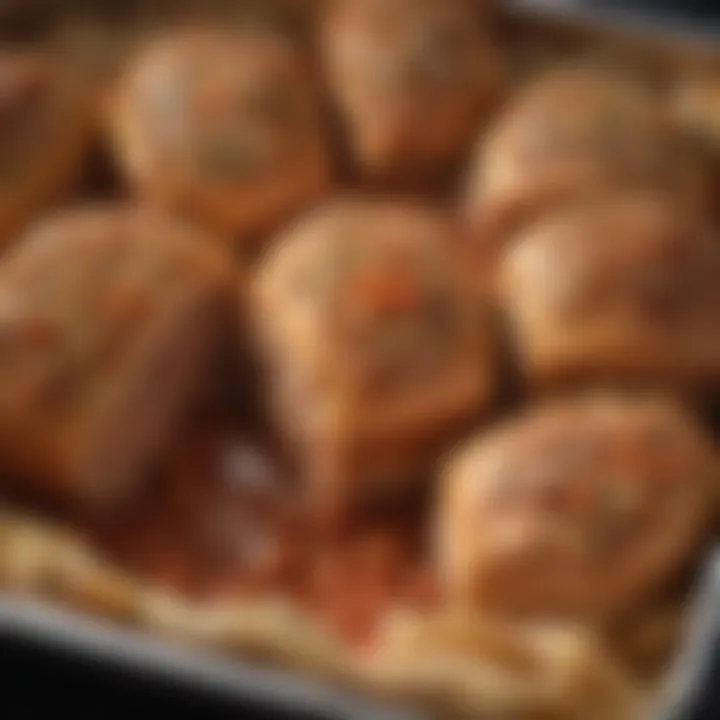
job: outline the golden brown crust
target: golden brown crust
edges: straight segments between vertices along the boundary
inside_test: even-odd
[[[255,289],[255,325],[262,351],[271,370],[268,378],[281,426],[304,447],[316,470],[311,474],[331,477],[334,493],[354,476],[376,475],[375,484],[391,482],[389,478],[406,476],[408,463],[416,469],[436,440],[459,422],[486,408],[494,393],[493,355],[488,327],[477,310],[461,267],[452,249],[453,226],[440,214],[426,208],[390,202],[347,200],[326,206],[305,219],[280,239],[260,270]]]
[[[690,417],[671,402],[652,397],[629,397],[613,394],[598,394],[572,400],[557,401],[529,411],[527,415],[470,442],[449,463],[444,473],[439,538],[439,551],[449,593],[455,603],[533,616],[572,616],[601,619],[629,611],[634,604],[663,585],[688,563],[708,528],[716,482],[716,469],[711,445]]]
[[[672,98],[672,112],[677,125],[688,141],[702,157],[706,167],[705,172],[710,189],[708,200],[709,208],[717,225],[720,218],[720,68],[716,67],[695,72],[691,75],[681,79]]]
[[[218,350],[220,331],[231,304],[232,266],[216,242],[206,239],[179,223],[145,211],[113,206],[64,212],[33,227],[0,269],[0,445],[4,467],[23,476],[23,482],[37,483],[46,493],[76,500],[108,500],[137,481],[162,446],[169,431],[203,385],[207,362]]]
[[[631,614],[614,623],[605,630],[604,634],[615,655],[630,672],[644,683],[652,683],[662,679],[676,654],[680,649],[685,637],[689,620],[686,610],[687,602],[686,589],[680,585],[681,592],[677,592],[669,597],[657,597],[649,598],[649,602],[636,607]]]
[[[122,78],[111,107],[110,125],[116,156],[133,187],[145,198],[189,215],[243,242],[254,239],[321,195],[329,184],[330,164],[325,147],[314,80],[306,59],[291,42],[272,31],[249,28],[232,30],[194,28],[174,32],[154,39],[138,54]]]
[[[501,58],[490,33],[478,15],[477,4],[464,0],[448,0],[439,3],[426,0],[338,0],[330,3],[323,25],[323,44],[329,83],[346,126],[353,155],[362,172],[373,177],[410,177],[444,167],[455,161],[470,143],[479,125],[498,101],[502,85]]]
[[[464,211],[475,243],[487,250],[502,244],[523,224],[548,211],[580,198],[623,189],[647,187],[672,190],[675,203],[701,203],[700,172],[679,142],[659,98],[640,84],[596,70],[575,68],[551,71],[532,82],[512,99],[489,134],[478,142],[464,201]]]
[[[2,156],[0,167],[0,243],[7,243],[36,214],[69,189],[79,175],[94,127],[94,96],[90,87],[52,56],[38,51],[2,50],[0,54],[0,144]]]
[[[515,237],[501,264],[501,293],[519,353],[523,375],[535,389],[582,381],[627,380],[685,389],[716,389],[720,378],[720,348],[715,331],[720,313],[720,298],[716,280],[720,262],[717,240],[702,227],[679,214],[664,198],[651,195],[630,195],[576,207],[549,216]]]
[[[674,109],[676,118],[682,128],[702,143],[705,148],[716,154],[720,153],[720,70],[716,69],[703,72],[697,72],[691,76],[681,80],[674,97]]]

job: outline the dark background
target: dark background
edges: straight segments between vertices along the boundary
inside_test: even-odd
[[[216,693],[133,671],[95,660],[80,657],[70,648],[62,649],[43,647],[35,642],[7,636],[0,630],[0,716],[5,720],[38,720],[71,712],[74,717],[101,720],[133,720],[149,720],[153,716],[175,716],[208,720],[258,720],[272,718],[279,720],[332,720],[336,714],[319,715],[299,708],[291,713],[268,700],[249,697],[243,701],[225,699]]]

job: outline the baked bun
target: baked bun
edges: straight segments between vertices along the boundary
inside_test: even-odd
[[[695,201],[701,179],[693,157],[686,155],[658,98],[642,85],[595,69],[564,68],[549,72],[519,91],[501,115],[488,135],[481,137],[471,165],[464,210],[474,243],[483,251],[491,252],[524,223],[547,211],[580,198],[628,188],[658,188],[671,190],[677,202],[685,193]]]
[[[89,87],[53,57],[36,51],[0,50],[0,187],[0,243],[6,243],[35,215],[68,190],[79,177],[95,120],[93,98]]]
[[[123,76],[111,107],[110,123],[117,159],[131,184],[142,197],[181,212],[246,244],[321,195],[329,183],[329,161],[325,149],[314,80],[302,54],[286,38],[269,30],[248,27],[234,30],[185,29],[155,39],[139,53]]]
[[[302,221],[279,240],[260,268],[253,295],[254,325],[268,371],[278,425],[299,452],[300,464],[315,502],[343,505],[354,495],[391,494],[418,473],[452,428],[486,408],[495,389],[488,324],[481,321],[463,270],[452,251],[453,229],[443,216],[423,207],[378,201],[344,200],[326,206]]]
[[[662,197],[646,194],[618,197],[581,205],[544,218],[513,239],[500,268],[501,293],[526,381],[535,389],[569,383],[606,380],[652,383],[679,389],[708,390],[720,388],[720,345],[716,330],[720,317],[720,248],[715,237],[675,211]]]
[[[720,154],[720,69],[713,72],[698,73],[684,80],[677,89],[674,106],[676,117],[683,129],[702,142],[705,147],[716,154]]]
[[[681,130],[703,158],[707,166],[706,173],[709,179],[710,191],[709,203],[716,223],[720,220],[720,69],[715,68],[714,72],[699,72],[682,82],[674,97],[673,109],[676,122]]]
[[[232,303],[234,284],[228,260],[217,244],[175,222],[144,211],[114,207],[67,210],[32,227],[0,268],[0,446],[4,483],[13,477],[53,498],[102,506],[130,491],[157,457],[173,428],[206,383],[211,361],[216,355]]]
[[[323,25],[323,44],[329,84],[346,127],[351,152],[361,173],[373,178],[412,179],[452,164],[468,149],[480,123],[497,103],[502,84],[502,66],[498,51],[475,3],[464,0],[337,0],[330,3]]]
[[[469,441],[447,464],[442,482],[443,495],[440,512],[439,553],[449,596],[457,604],[491,608],[503,613],[540,616],[571,616],[600,620],[625,611],[666,582],[689,561],[707,527],[715,483],[715,465],[711,444],[681,407],[656,397],[597,394],[534,407],[523,416]]]

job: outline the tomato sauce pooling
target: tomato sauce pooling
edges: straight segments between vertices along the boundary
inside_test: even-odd
[[[426,564],[422,547],[420,516],[406,511],[400,516],[367,519],[341,537],[330,540],[317,537],[304,514],[295,489],[263,440],[229,423],[212,419],[191,426],[153,485],[112,523],[98,530],[100,545],[110,557],[144,579],[195,598],[245,599],[278,594],[292,598],[326,627],[353,644],[364,645],[370,641],[385,612],[398,606],[428,607],[437,600],[435,577]]]

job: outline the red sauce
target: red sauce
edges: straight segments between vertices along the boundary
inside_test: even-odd
[[[420,528],[425,525],[416,512],[366,519],[340,537],[320,538],[304,515],[297,491],[262,438],[226,422],[206,420],[190,427],[148,491],[116,518],[93,531],[104,553],[141,577],[193,597],[247,598],[280,593],[293,597],[299,605],[316,616],[320,623],[354,644],[364,645],[370,641],[385,611],[403,604],[426,608],[437,601],[437,584],[425,561]]]

